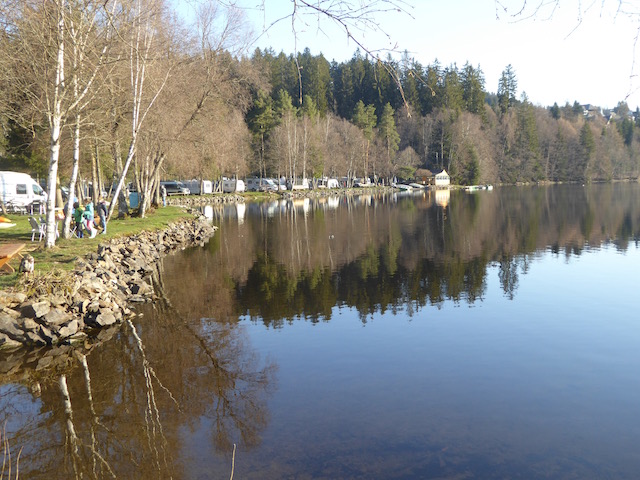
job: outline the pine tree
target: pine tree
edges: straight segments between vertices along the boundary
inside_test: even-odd
[[[372,104],[365,106],[361,99],[359,100],[356,105],[352,118],[353,123],[363,132],[364,139],[363,146],[364,176],[366,177],[368,173],[370,143],[373,137],[373,130],[376,124],[377,120],[375,113],[375,108]]]
[[[253,135],[254,144],[258,150],[258,162],[259,160],[258,170],[262,173],[265,169],[265,153],[266,139],[277,123],[277,119],[273,107],[273,102],[270,96],[266,94],[263,90],[260,90],[251,110],[248,112],[247,121],[249,128]]]
[[[444,101],[443,106],[457,112],[462,111],[464,107],[463,92],[463,86],[462,86],[456,65],[455,64],[446,69],[445,69],[443,81]]]
[[[478,67],[476,70],[470,63],[466,63],[460,75],[461,79],[465,109],[471,113],[478,114],[484,114],[485,93],[484,88],[485,82],[482,70]]]
[[[517,85],[517,81],[513,67],[509,64],[502,73],[499,81],[498,92],[498,105],[502,114],[506,113],[509,108],[516,103]]]
[[[384,107],[378,126],[379,135],[383,140],[386,149],[388,165],[390,168],[398,150],[400,138],[396,128],[396,125],[394,115],[394,111],[389,102]]]

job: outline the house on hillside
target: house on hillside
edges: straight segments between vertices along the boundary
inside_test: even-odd
[[[583,109],[583,114],[585,118],[593,118],[600,117],[604,116],[603,110],[599,107],[591,104],[584,104],[586,105],[582,105]]]

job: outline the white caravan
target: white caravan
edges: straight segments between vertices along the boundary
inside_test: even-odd
[[[19,207],[26,207],[36,202],[44,204],[47,198],[47,194],[33,178],[25,173],[5,171],[0,171],[0,197],[5,205],[11,205]]]
[[[246,187],[244,181],[240,179],[233,179],[223,178],[223,193],[244,192]]]
[[[183,182],[186,186],[190,190],[191,194],[197,195],[206,194],[213,194],[213,185],[212,181],[208,180],[202,180],[202,181],[194,179],[194,180],[187,181]]]

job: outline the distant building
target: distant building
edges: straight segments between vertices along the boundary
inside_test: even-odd
[[[420,168],[415,171],[414,178],[415,183],[419,183],[423,185],[427,185],[431,184],[434,176],[430,170],[422,168]]]
[[[592,118],[605,116],[603,111],[600,107],[590,104],[584,104],[586,105],[582,105],[583,109],[583,114],[585,118]]]
[[[448,188],[450,185],[450,177],[448,173],[443,169],[441,172],[435,175],[435,184],[436,188]]]

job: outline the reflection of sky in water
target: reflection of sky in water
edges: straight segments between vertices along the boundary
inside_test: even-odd
[[[591,477],[611,473],[623,479],[640,467],[635,447],[640,439],[640,329],[635,325],[636,289],[633,281],[640,258],[640,250],[632,247],[625,254],[608,247],[569,257],[547,253],[530,260],[527,274],[519,273],[519,288],[513,301],[506,298],[499,284],[497,267],[488,269],[486,296],[472,305],[447,301],[438,308],[424,307],[409,317],[403,312],[370,315],[364,325],[354,310],[336,307],[330,322],[295,321],[277,330],[257,323],[248,328],[253,346],[263,355],[273,357],[279,366],[278,389],[270,403],[271,421],[259,450],[247,453],[248,471],[270,476],[306,472],[313,476],[350,476],[349,472],[370,472],[371,478],[390,478],[403,472],[409,478],[469,471],[479,476],[495,474],[497,478],[516,474],[561,477],[569,473]]]

